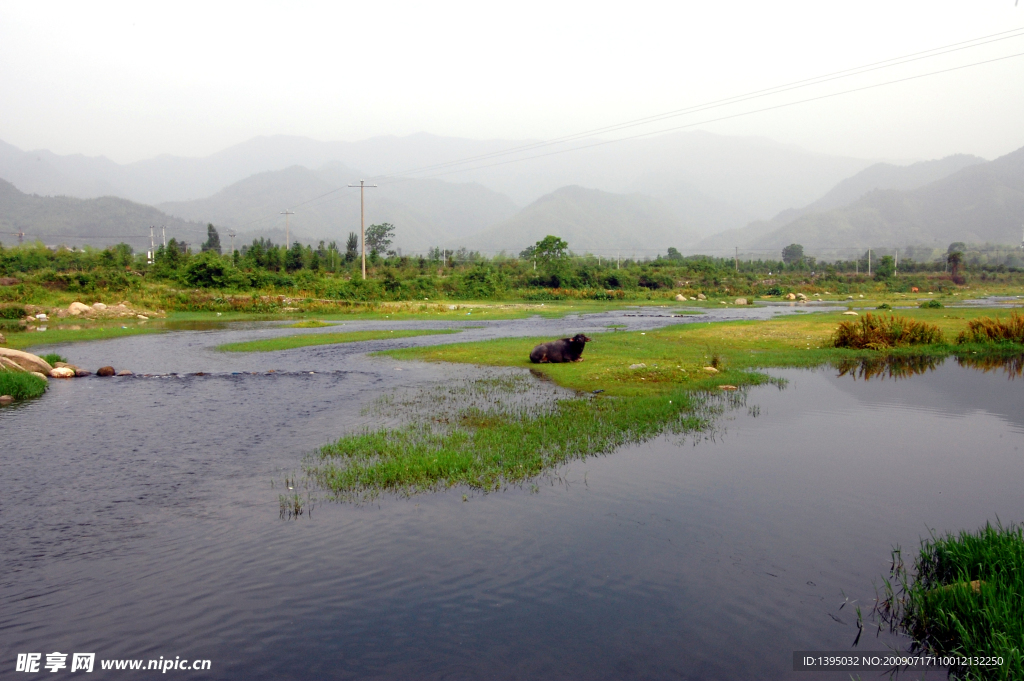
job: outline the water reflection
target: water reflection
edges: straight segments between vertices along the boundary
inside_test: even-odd
[[[1009,356],[977,356],[973,355],[955,358],[960,366],[976,369],[986,372],[1002,369],[1011,380],[1021,377],[1024,372],[1024,354]]]
[[[870,358],[842,360],[834,365],[838,372],[838,377],[849,376],[854,379],[866,380],[891,378],[895,380],[903,379],[933,371],[944,362],[945,358],[930,356],[884,356]]]
[[[945,357],[925,356],[886,356],[860,359],[842,360],[834,364],[839,377],[849,376],[856,380],[891,379],[898,380],[934,371],[946,361]],[[956,362],[962,367],[976,369],[986,372],[1002,369],[1011,380],[1024,375],[1024,353],[1015,355],[980,355],[956,356]]]

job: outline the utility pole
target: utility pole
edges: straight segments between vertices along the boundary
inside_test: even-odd
[[[361,225],[361,232],[362,248],[361,252],[362,266],[362,279],[366,280],[366,255],[365,232],[365,218],[364,195],[364,190],[367,186],[374,188],[378,185],[365,185],[365,180],[360,180],[359,186],[360,190]],[[357,185],[347,185],[354,188]]]
[[[19,230],[18,234],[17,232],[19,246],[23,243],[23,239],[25,235],[24,231]]]
[[[294,213],[286,209],[280,213],[286,216],[286,249],[290,248],[289,220],[289,216]]]
[[[147,260],[148,264],[153,264],[155,255],[155,242],[154,231],[155,227],[151,225],[150,230],[151,249],[147,255]]]
[[[231,252],[233,257],[235,251],[234,248],[233,244],[233,240],[237,233],[233,230],[229,230],[228,234],[231,240]]]
[[[735,269],[738,273],[738,247],[735,247],[734,261],[735,263]]]
[[[616,269],[620,269],[620,255],[621,255],[620,251],[617,251],[616,265]]]
[[[895,252],[894,271],[898,271],[898,249],[896,249]]]
[[[164,248],[166,249],[167,242],[166,239],[166,228],[167,227],[163,226],[161,227],[162,233],[162,239]]]
[[[868,249],[867,258],[867,275],[871,277],[871,249]]]

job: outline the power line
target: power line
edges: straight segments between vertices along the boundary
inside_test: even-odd
[[[468,163],[553,145],[608,132],[614,131],[715,108],[849,77],[972,48],[1000,41],[1024,36],[1024,27],[997,33],[885,60],[746,93],[667,112],[568,135],[550,140],[543,141],[503,150],[393,173],[397,175],[405,175]]]

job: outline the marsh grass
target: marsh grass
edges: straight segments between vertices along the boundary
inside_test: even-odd
[[[906,633],[913,639],[912,651],[938,655],[1003,657],[1003,666],[993,668],[966,667],[950,669],[951,677],[978,679],[1024,679],[1024,531],[1020,526],[987,525],[975,533],[962,531],[959,535],[932,536],[922,542],[912,573],[906,568],[899,546],[893,552],[890,577],[884,580],[882,593],[874,612],[894,632]]]
[[[225,344],[217,347],[218,350],[233,352],[268,352],[312,346],[420,336],[458,333],[459,330],[446,329],[434,330],[410,330],[406,329],[390,330],[385,329],[332,333],[295,335],[252,341]]]
[[[329,323],[321,320],[313,319],[293,323],[289,325],[289,328],[323,328],[333,325]]]
[[[875,315],[869,313],[855,321],[841,322],[831,338],[833,347],[843,348],[881,350],[900,346],[938,344],[943,342],[943,333],[937,326],[904,317]]]
[[[957,344],[974,343],[1009,343],[1024,344],[1024,316],[1015,311],[1006,319],[983,317],[968,321],[967,328],[958,335]]]
[[[41,396],[46,390],[48,386],[46,381],[28,372],[0,369],[0,395],[10,395],[17,401]]]
[[[59,362],[67,363],[67,359],[59,354],[57,353],[48,353],[41,356],[41,358],[52,366],[56,363]]]

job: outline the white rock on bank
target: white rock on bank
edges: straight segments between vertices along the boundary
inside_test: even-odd
[[[734,304],[739,305],[747,305],[749,301],[745,298],[737,298],[734,302]]]
[[[89,311],[93,309],[88,306],[80,302],[75,301],[71,303],[68,308],[68,312],[72,315],[76,316]]]
[[[104,303],[100,302],[97,302],[92,305],[92,308],[98,311],[101,311],[107,309],[107,307]]]
[[[49,372],[49,376],[55,378],[73,378],[76,374],[75,370],[68,367],[58,367],[53,369]]]
[[[845,315],[854,316],[859,316],[857,312],[853,311],[846,311],[841,314]]]
[[[39,372],[43,374],[47,374],[51,371],[53,367],[41,358],[33,354],[13,349],[0,347],[0,357],[5,357],[21,367],[25,370],[33,372]]]

